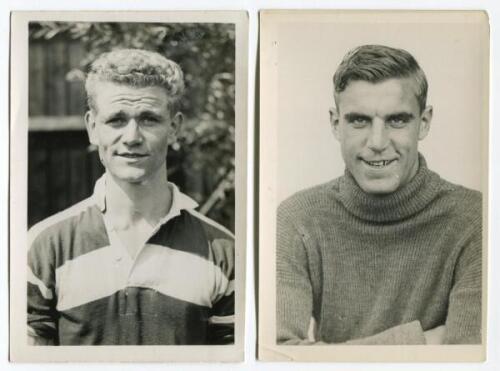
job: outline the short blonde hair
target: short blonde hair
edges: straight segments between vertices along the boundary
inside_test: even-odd
[[[132,86],[143,87],[155,86],[164,88],[169,98],[169,108],[172,113],[179,111],[180,99],[184,91],[184,80],[182,70],[178,64],[155,52],[138,49],[119,49],[101,54],[91,65],[86,79],[85,86],[89,108],[95,111],[96,107],[94,99],[96,83],[105,81]]]

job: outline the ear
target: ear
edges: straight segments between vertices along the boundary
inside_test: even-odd
[[[98,139],[97,131],[96,127],[95,114],[91,111],[93,110],[88,110],[90,111],[87,111],[84,117],[87,131],[90,143],[96,146],[99,146]]]
[[[330,118],[330,122],[332,130],[334,136],[337,140],[341,140],[340,139],[339,114],[337,108],[333,107],[329,109]]]
[[[418,138],[419,140],[423,140],[427,135],[430,129],[430,127],[433,115],[433,107],[431,106],[427,106],[424,110],[421,115],[420,127],[419,128]]]
[[[171,145],[177,141],[178,134],[180,127],[181,127],[184,120],[184,116],[181,112],[177,112],[173,117],[170,124],[171,128],[171,132],[169,136],[169,139],[168,144]]]

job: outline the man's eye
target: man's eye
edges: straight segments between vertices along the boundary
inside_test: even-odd
[[[408,119],[404,118],[393,118],[388,120],[388,124],[392,127],[397,128],[401,128],[405,126],[406,126],[409,121]]]
[[[146,116],[148,117],[144,117],[141,119],[141,123],[145,125],[154,125],[160,122],[160,120],[156,117],[150,116]]]
[[[354,118],[348,122],[354,127],[357,128],[362,128],[369,124],[369,120],[367,118],[363,118],[361,117],[359,118]]]
[[[119,117],[113,117],[105,121],[105,123],[111,126],[117,127],[115,126],[121,126],[125,124],[125,120],[123,118]]]

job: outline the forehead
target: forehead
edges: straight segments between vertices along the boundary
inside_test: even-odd
[[[337,103],[339,111],[345,112],[350,111],[359,111],[365,113],[389,112],[398,111],[413,111],[419,109],[418,101],[416,95],[416,82],[408,78],[398,79],[394,79],[388,79],[380,82],[374,83],[366,81],[353,81],[349,83],[344,91],[337,94]]]
[[[158,112],[168,110],[168,96],[164,89],[156,86],[148,87],[137,87],[105,81],[105,82],[96,82],[93,91],[93,98],[96,108],[99,112],[103,112],[119,110],[150,110]]]

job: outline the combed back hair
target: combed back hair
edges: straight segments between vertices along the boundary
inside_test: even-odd
[[[405,50],[379,45],[363,45],[349,51],[343,59],[336,71],[333,78],[335,101],[338,109],[338,94],[344,91],[351,81],[365,81],[373,83],[378,83],[393,78],[410,78],[414,80],[415,84],[415,93],[421,112],[425,109],[427,96],[428,85],[426,77],[424,73],[413,56]]]
[[[184,85],[183,72],[178,64],[155,52],[138,49],[120,49],[101,54],[91,65],[86,79],[85,86],[89,108],[96,111],[95,98],[96,83],[101,82],[111,82],[136,87],[160,87],[165,89],[168,97],[169,109],[172,115],[179,110],[180,100],[184,90]]]

